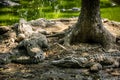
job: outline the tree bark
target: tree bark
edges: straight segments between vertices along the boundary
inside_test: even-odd
[[[111,45],[111,42],[112,44],[115,40],[114,36],[107,30],[105,30],[107,29],[103,27],[100,15],[100,4],[99,6],[100,0],[82,0],[82,4],[81,13],[79,16],[79,18],[77,22],[71,32],[65,37],[64,42],[65,45],[70,45],[68,44],[79,42],[77,43],[83,42],[98,43],[100,43],[103,47],[107,47]]]

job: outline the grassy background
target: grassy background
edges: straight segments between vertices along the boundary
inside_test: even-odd
[[[17,7],[16,6],[14,7],[6,7],[0,6],[0,25],[9,25],[14,24],[14,23],[19,21],[20,18],[24,18],[28,20],[30,20],[40,18],[45,18],[49,19],[54,18],[60,18],[77,17],[79,14],[79,12],[70,11],[62,12],[61,9],[70,9],[74,7],[80,7],[80,2],[82,1],[78,0],[51,0],[52,1],[56,1],[54,2],[50,2],[50,0],[30,0],[32,1],[26,0],[21,0],[17,3],[19,3],[22,5]],[[119,21],[120,23],[120,6],[112,6],[110,1],[108,0],[101,0],[100,5],[101,9],[99,10],[101,10],[101,14],[102,18],[107,18],[111,20]]]
[[[111,20],[119,21],[120,23],[120,7],[119,6],[117,7],[111,7],[105,8],[101,8],[101,15],[103,18],[107,18]]]
[[[101,8],[100,11],[101,9],[101,14],[102,18],[107,18],[111,20],[119,21],[120,23],[120,6],[115,5],[117,6],[111,6],[111,2],[108,0],[101,0],[100,6],[101,4]]]

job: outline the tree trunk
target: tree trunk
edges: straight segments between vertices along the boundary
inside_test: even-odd
[[[81,13],[79,17],[78,21],[75,25],[71,32],[65,37],[64,42],[65,45],[69,45],[70,43],[74,43],[79,42],[77,43],[83,42],[98,43],[100,43],[103,47],[107,47],[111,45],[110,44],[114,42],[115,40],[114,36],[107,30],[103,27],[100,15],[100,8],[99,3],[100,3],[99,1],[101,0],[82,0],[82,6]]]

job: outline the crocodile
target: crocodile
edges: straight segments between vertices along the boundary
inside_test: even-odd
[[[1,60],[0,64],[2,63],[6,63],[7,61],[12,62],[20,63],[24,64],[31,63],[39,63],[39,62],[44,60],[45,59],[45,55],[44,51],[46,48],[47,50],[49,46],[48,45],[48,41],[45,35],[44,35],[40,33],[36,33],[32,30],[32,26],[23,19],[20,19],[19,24],[18,23],[15,27],[15,30],[17,35],[17,39],[19,43],[18,42],[18,46],[9,53],[7,54],[5,59]],[[17,57],[21,57],[24,56],[23,58],[19,58]],[[27,58],[24,57],[26,56]]]
[[[19,24],[17,27],[17,31],[18,39],[20,39],[20,41],[21,41],[17,47],[18,50],[19,48],[19,51],[22,50],[26,51],[27,54],[25,55],[29,56],[29,60],[14,60],[14,62],[25,63],[38,63],[43,60],[44,60],[45,56],[44,51],[42,51],[46,48],[48,48],[48,42],[46,36],[40,33],[35,33],[32,28],[32,27],[26,20],[22,19],[20,19]],[[23,36],[20,36],[21,35]]]
[[[76,57],[66,57],[59,60],[53,60],[51,63],[52,65],[65,68],[89,68],[91,71],[91,69],[94,70],[93,67],[98,68],[95,70],[99,70],[102,69],[103,66],[104,68],[107,67],[120,67],[120,52],[111,53],[107,52],[109,53],[95,54],[86,56]]]
[[[0,60],[1,61],[0,64],[11,62],[19,63],[24,64],[29,64],[38,63],[44,60],[45,59],[45,55],[44,50],[48,49],[49,48],[48,43],[46,36],[41,34],[42,33],[35,33],[30,36],[29,37],[29,38],[23,40],[19,43],[17,47],[10,52],[6,54],[3,54],[6,56],[0,55],[1,59]]]
[[[20,50],[22,49],[23,50],[24,49],[27,53],[27,54],[30,58],[30,60],[28,60],[28,63],[31,63],[29,62],[34,63],[39,63],[39,61],[41,61],[45,59],[45,55],[43,50],[48,49],[49,48],[48,43],[46,36],[40,33],[34,33],[30,36],[28,37],[30,38],[25,39],[19,43],[20,44],[16,47]],[[22,61],[23,64],[23,62],[27,63],[27,59],[26,61]]]

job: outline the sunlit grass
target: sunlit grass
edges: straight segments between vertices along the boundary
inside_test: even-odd
[[[12,11],[12,9],[10,8],[1,8],[0,11]]]
[[[119,21],[120,23],[120,7],[110,7],[108,8],[101,8],[101,15],[103,18],[107,18],[111,20]]]
[[[4,14],[6,15],[2,14],[4,15],[0,15],[0,25],[12,25],[14,23],[18,22],[19,18],[18,16],[15,16],[11,14]]]
[[[57,2],[58,3],[54,3],[46,4],[49,3],[47,0],[30,0],[32,1],[26,0],[21,0],[20,3],[21,5],[22,3],[22,6],[14,7],[0,7],[0,25],[10,25],[16,23],[14,22],[18,22],[19,18],[24,18],[28,20],[31,20],[39,18],[53,19],[54,18],[65,18],[74,17],[78,17],[79,13],[80,12],[74,12],[70,11],[62,12],[61,9],[69,9],[74,7],[78,7],[79,9],[80,5],[80,0],[72,0],[74,1],[66,0],[56,0]],[[111,6],[111,2],[108,0],[100,0],[101,2],[100,1],[101,10],[101,14],[102,18],[107,18],[111,20],[119,21],[120,23],[120,6],[113,7]],[[54,9],[57,5],[58,7],[58,9]],[[45,1],[46,1],[48,2],[45,3]],[[44,2],[40,2],[41,1],[42,1]]]
[[[70,13],[72,14],[66,13],[57,13],[59,14],[54,13],[50,12],[52,13],[49,13],[45,15],[44,14],[45,18],[49,19],[54,18],[67,18],[74,17],[78,17],[79,13]]]

